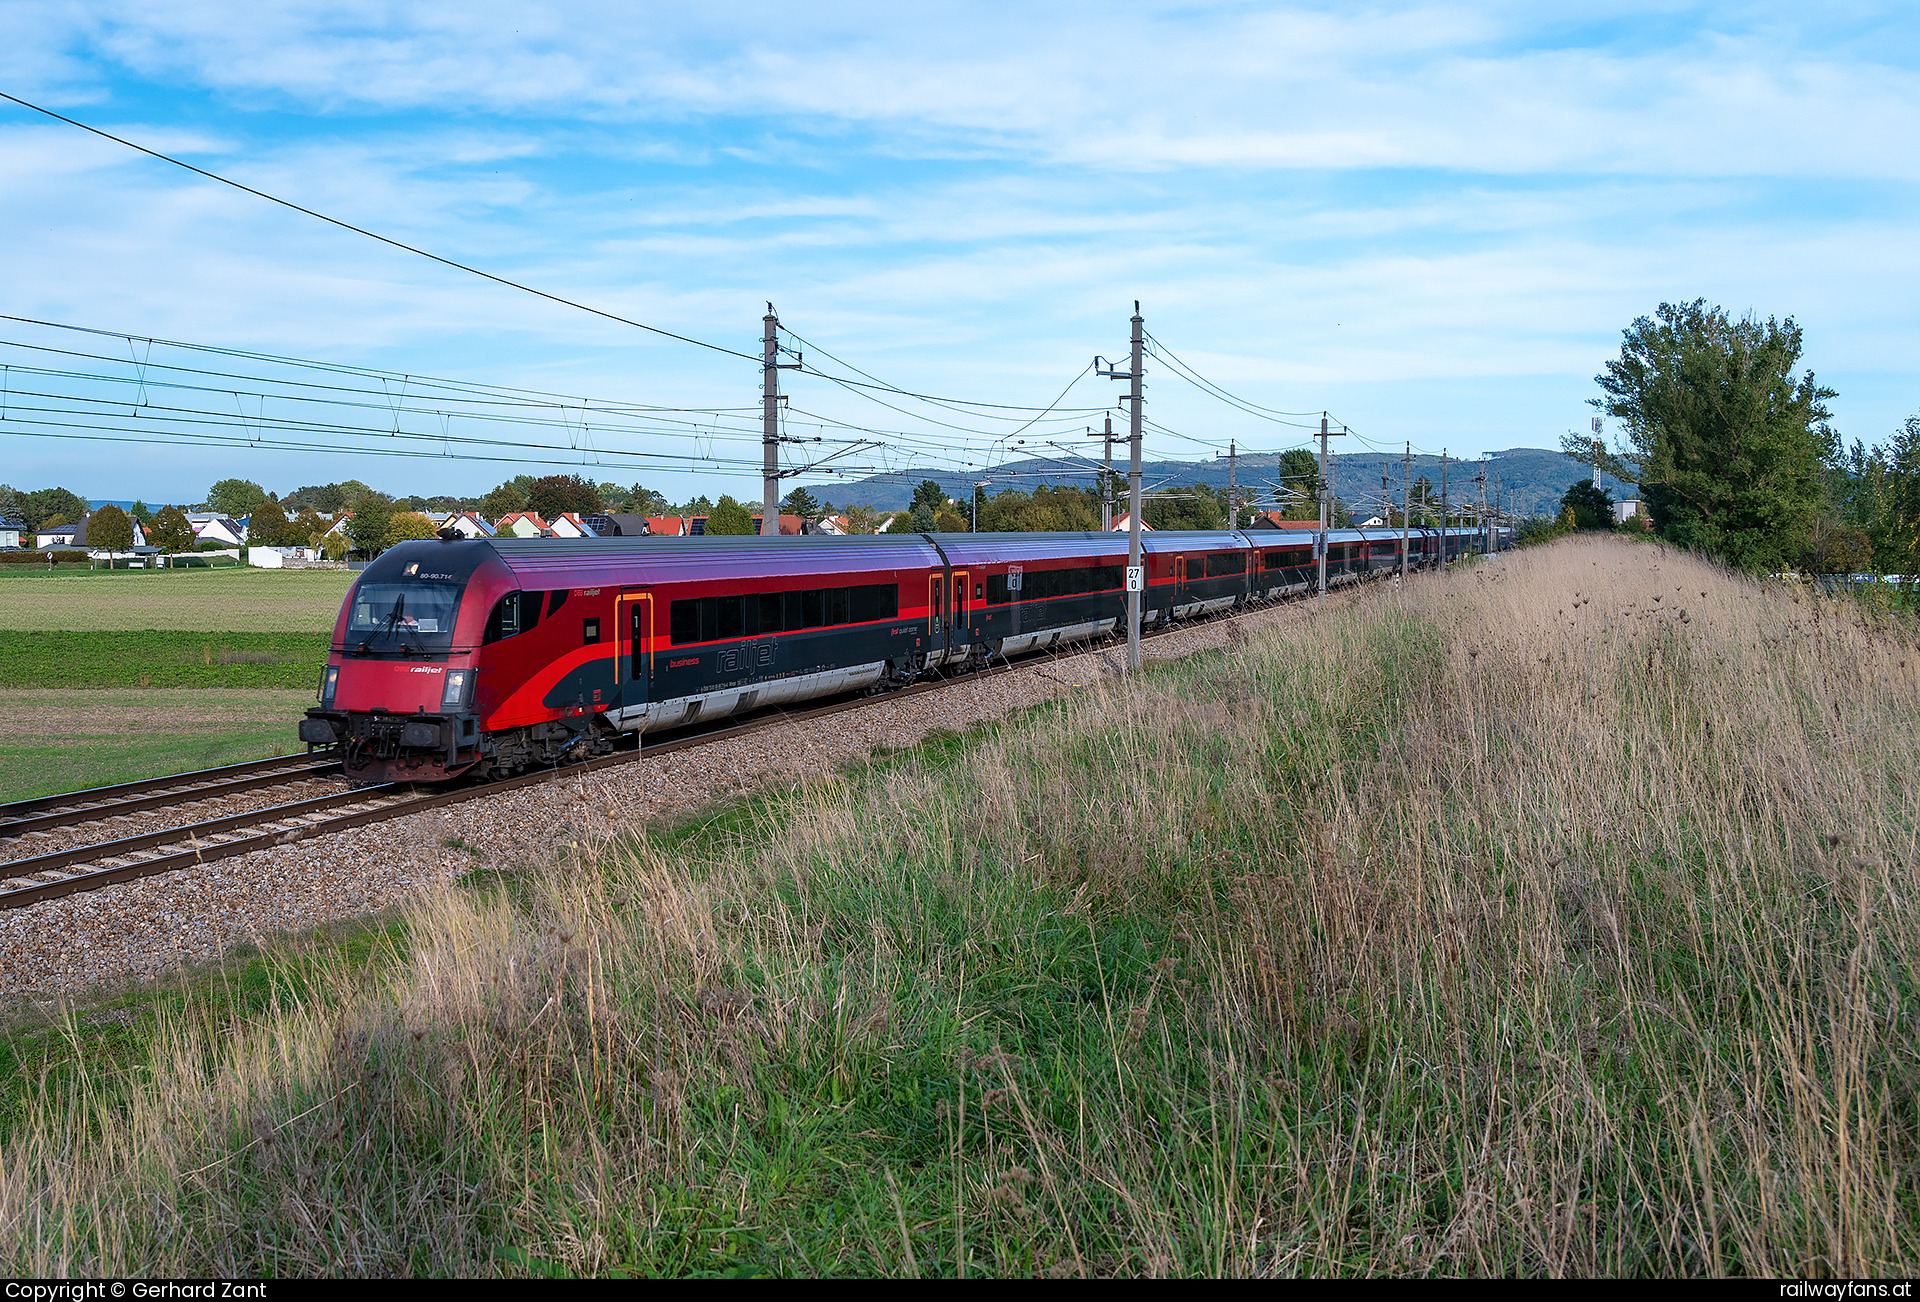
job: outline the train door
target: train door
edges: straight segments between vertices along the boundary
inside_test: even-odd
[[[951,644],[960,647],[971,646],[972,639],[969,621],[973,607],[968,590],[970,579],[969,572],[963,569],[952,570],[951,601],[950,606],[952,631]]]
[[[948,571],[942,568],[936,568],[929,574],[928,587],[928,630],[927,647],[928,663],[932,665],[941,663],[947,646],[946,621],[948,586]]]
[[[649,591],[623,590],[616,598],[616,627],[618,640],[615,676],[620,689],[617,699],[625,707],[638,706],[647,702],[653,667],[653,594]]]

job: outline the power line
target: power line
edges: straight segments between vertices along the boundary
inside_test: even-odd
[[[762,360],[738,351],[653,326],[544,291],[407,244],[281,198],[220,175],[1,91],[0,98],[201,176],[379,242],[532,295],[672,339],[756,363]]]

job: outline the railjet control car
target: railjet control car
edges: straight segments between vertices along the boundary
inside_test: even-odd
[[[1127,539],[1120,533],[680,538],[457,539],[405,542],[381,554],[359,577],[338,618],[318,703],[299,727],[309,745],[342,745],[346,772],[356,782],[439,781],[465,774],[500,775],[604,753],[620,734],[672,728],[776,704],[907,684],[931,672],[983,666],[995,657],[1125,632]],[[1146,533],[1143,622],[1150,626],[1309,590],[1318,577],[1313,533]],[[1400,532],[1341,530],[1328,534],[1328,582],[1348,584],[1400,565]],[[1482,547],[1480,530],[1413,531],[1410,563],[1420,567]]]

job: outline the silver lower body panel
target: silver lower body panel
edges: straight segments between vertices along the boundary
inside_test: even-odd
[[[1001,656],[1009,656],[1030,650],[1046,648],[1067,642],[1085,640],[1104,636],[1115,631],[1119,621],[1104,619],[1038,632],[1013,635],[1004,639],[999,649]]]
[[[1191,618],[1226,609],[1234,605],[1238,597],[1228,596],[1183,604],[1174,607],[1174,615],[1179,618]]]
[[[642,732],[658,730],[724,717],[762,707],[865,689],[877,683],[887,671],[884,661],[870,664],[784,678],[763,683],[652,702],[608,712],[607,717],[618,730]]]

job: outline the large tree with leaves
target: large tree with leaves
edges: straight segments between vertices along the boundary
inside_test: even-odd
[[[748,509],[729,495],[723,495],[706,519],[705,533],[711,535],[750,535],[755,533],[753,518]]]
[[[394,512],[393,502],[383,494],[370,491],[351,504],[351,518],[347,520],[344,529],[354,549],[371,558],[388,545],[387,534]]]
[[[247,540],[249,544],[270,547],[296,545],[296,540],[290,536],[291,530],[284,511],[276,500],[268,498],[254,508],[248,525]]]
[[[948,495],[938,482],[928,479],[921,482],[915,489],[909,510],[925,507],[928,512],[936,512],[948,508]]]
[[[805,487],[795,487],[780,504],[781,511],[794,515],[805,521],[818,520],[822,514],[820,504]]]
[[[169,505],[164,507],[155,514],[152,524],[145,529],[148,543],[167,553],[179,552],[189,550],[194,546],[195,536],[188,518],[178,507]]]
[[[1317,458],[1312,451],[1295,448],[1281,453],[1276,468],[1285,518],[1296,519],[1318,518],[1317,502],[1322,482]]]
[[[602,504],[599,487],[585,478],[566,475],[554,475],[535,480],[528,491],[528,508],[550,522],[564,513],[594,514],[601,510]]]
[[[1611,494],[1599,487],[1590,478],[1578,481],[1567,489],[1561,500],[1563,511],[1570,510],[1574,513],[1575,528],[1590,530],[1612,530],[1616,525]]]
[[[88,519],[87,546],[93,550],[103,550],[113,553],[129,551],[134,544],[133,524],[127,513],[110,503],[95,510]]]
[[[75,523],[85,517],[89,509],[87,501],[64,487],[37,490],[25,495],[23,517],[29,529],[49,527],[53,523]]]
[[[1167,496],[1147,501],[1142,510],[1143,521],[1156,530],[1219,530],[1226,524],[1226,508],[1225,493],[1206,484],[1194,483]]]
[[[1791,319],[1734,318],[1700,298],[1688,304],[1661,304],[1654,316],[1638,318],[1625,332],[1621,353],[1596,380],[1605,394],[1592,404],[1624,424],[1629,449],[1609,455],[1584,436],[1572,435],[1562,442],[1565,452],[1586,461],[1598,453],[1601,465],[1627,482],[1639,482],[1657,531],[1670,541],[1714,555],[1744,569],[1763,571],[1790,568],[1807,558],[1826,497],[1822,464],[1836,452],[1825,401],[1836,393],[1817,384],[1811,371],[1795,376],[1802,350],[1802,329]]]
[[[259,506],[271,499],[266,490],[254,482],[242,479],[230,478],[218,481],[209,488],[206,499],[206,510],[236,519],[247,517]]]

